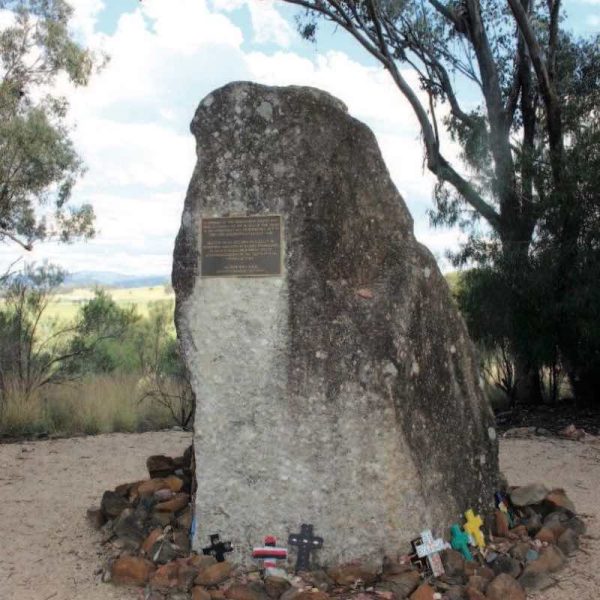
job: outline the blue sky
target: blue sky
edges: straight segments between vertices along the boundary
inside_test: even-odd
[[[392,177],[414,216],[416,235],[442,262],[446,249],[456,247],[460,236],[456,230],[430,229],[425,212],[431,205],[432,176],[423,168],[423,156],[416,119],[383,70],[342,32],[323,28],[315,45],[300,39],[293,23],[294,8],[267,0],[71,0],[75,10],[74,31],[88,46],[111,55],[110,63],[85,89],[63,88],[71,103],[71,117],[76,127],[72,135],[88,169],[74,191],[74,202],[91,202],[95,207],[99,232],[93,241],[71,245],[41,244],[25,257],[29,260],[51,260],[71,271],[98,270],[137,274],[169,274],[171,266],[171,255],[187,185],[195,162],[194,143],[188,127],[198,102],[213,89],[233,80],[252,80],[274,85],[305,84],[323,88],[345,101],[351,114],[367,123],[375,132]],[[565,0],[568,27],[582,34],[600,30],[600,0]],[[11,246],[0,247],[0,267],[12,261],[19,253]],[[457,150],[449,143],[445,154],[453,157]]]

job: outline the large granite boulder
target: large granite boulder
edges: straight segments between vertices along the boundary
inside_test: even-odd
[[[316,556],[321,565],[361,558],[377,560],[407,548],[407,542],[425,528],[446,528],[471,507],[484,512],[491,507],[498,472],[497,445],[493,415],[482,393],[476,355],[446,283],[429,251],[414,239],[412,218],[391,180],[371,130],[349,115],[340,101],[319,90],[301,87],[277,88],[240,81],[216,90],[201,102],[190,127],[197,140],[198,159],[188,191],[174,254],[173,282],[176,293],[176,323],[197,400],[194,437],[197,471],[195,548],[208,545],[210,533],[232,541],[238,562],[250,561],[250,549],[269,533],[285,540],[307,522],[326,540]],[[201,219],[235,215],[282,215],[283,267],[280,276],[246,277],[201,262]],[[265,274],[256,265],[244,274]]]

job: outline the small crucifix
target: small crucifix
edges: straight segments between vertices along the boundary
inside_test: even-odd
[[[474,560],[472,555],[469,548],[469,535],[462,531],[458,524],[453,524],[451,527],[451,547],[461,553],[465,559],[469,561]]]
[[[472,537],[475,543],[482,552],[485,547],[485,541],[483,533],[481,531],[481,527],[483,523],[481,516],[475,515],[474,510],[470,509],[465,512],[466,523],[463,527],[464,531]]]
[[[220,541],[220,538],[219,534],[214,534],[210,536],[211,545],[202,549],[203,554],[212,556],[219,562],[225,562],[225,554],[233,551],[231,542],[226,542]]]
[[[266,575],[280,575],[281,569],[277,569],[277,561],[283,560],[287,559],[288,553],[286,548],[280,547],[277,546],[277,540],[275,536],[266,536],[264,539],[264,545],[261,547],[254,547],[252,554],[253,558],[259,559],[263,559],[263,567]]]
[[[423,542],[421,536],[411,541],[412,552],[409,556],[410,563],[416,567],[420,572],[427,573],[429,566],[426,559],[418,555],[417,549]]]
[[[444,570],[441,558],[439,552],[450,547],[442,538],[434,539],[430,530],[426,530],[421,533],[421,543],[413,546],[418,558],[421,559],[426,558],[430,569],[434,576],[437,577],[444,574]]]
[[[300,533],[296,534],[290,534],[288,541],[289,544],[298,547],[297,553],[296,571],[310,571],[310,555],[311,551],[316,550],[322,547],[324,542],[323,538],[313,535],[313,525],[306,524],[302,524]]]

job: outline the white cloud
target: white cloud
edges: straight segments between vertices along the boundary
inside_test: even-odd
[[[297,35],[296,31],[281,15],[278,11],[274,0],[214,0],[213,5],[216,10],[231,12],[236,11],[244,7],[248,9],[253,30],[253,42],[260,45],[261,44],[273,43],[281,47],[288,47]]]
[[[70,270],[106,270],[143,274],[166,273],[170,270],[173,243],[178,228],[185,192],[195,160],[194,141],[187,127],[198,101],[213,89],[235,79],[252,79],[269,85],[310,85],[325,89],[346,103],[352,115],[370,124],[377,136],[386,162],[401,193],[417,217],[417,235],[441,256],[447,244],[455,246],[456,233],[429,230],[421,215],[430,202],[433,178],[422,166],[422,148],[414,115],[384,70],[363,65],[337,50],[316,55],[313,46],[302,55],[285,50],[269,54],[256,51],[257,44],[272,43],[285,48],[293,41],[293,29],[267,0],[217,0],[211,5],[225,11],[247,10],[252,22],[251,51],[245,51],[244,32],[233,21],[234,12],[218,13],[203,0],[145,0],[132,11],[121,15],[111,36],[97,31],[97,21],[104,3],[99,0],[76,1],[76,30],[87,43],[110,54],[111,59],[104,71],[93,78],[88,87],[74,90],[62,83],[71,101],[71,115],[78,125],[73,137],[89,169],[85,179],[75,188],[74,201],[92,201],[97,213],[98,237],[90,242],[68,246],[41,244],[28,259],[57,261]],[[4,264],[16,253],[0,251],[0,265]],[[415,83],[411,72],[406,76]]]

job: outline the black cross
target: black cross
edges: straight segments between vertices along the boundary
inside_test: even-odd
[[[302,524],[300,534],[289,534],[288,543],[298,547],[298,552],[296,566],[296,571],[310,571],[310,552],[318,549],[323,546],[323,538],[319,537],[313,535],[313,525]]]
[[[225,554],[233,551],[231,542],[221,542],[219,534],[214,534],[210,536],[211,546],[202,549],[204,555],[210,555],[215,557],[218,562],[225,562]]]

